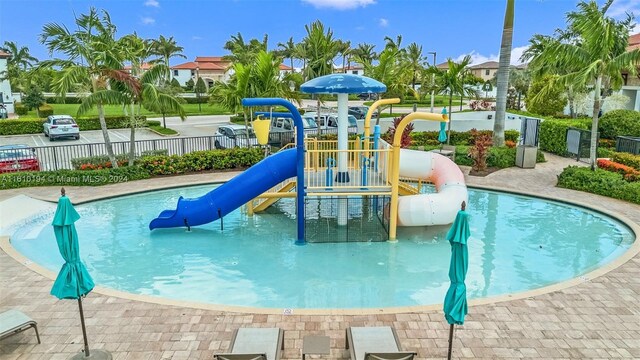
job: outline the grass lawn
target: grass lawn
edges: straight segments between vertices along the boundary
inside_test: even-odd
[[[201,104],[202,111],[199,111],[198,104],[182,104],[183,107],[188,115],[225,115],[231,113],[217,105]],[[53,107],[55,115],[67,114],[76,117],[79,104],[49,104]],[[114,105],[104,105],[106,116],[120,116],[124,115],[123,108],[122,106]],[[152,113],[142,108],[140,114],[150,117],[161,117],[161,114]],[[34,109],[26,115],[19,116],[21,119],[30,118],[38,118]],[[98,114],[96,109],[94,109],[82,116],[97,116]]]

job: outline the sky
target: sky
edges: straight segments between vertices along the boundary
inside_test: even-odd
[[[227,53],[223,46],[230,36],[240,32],[246,41],[252,38],[262,39],[265,33],[269,35],[269,49],[275,49],[279,42],[285,43],[291,36],[298,43],[305,35],[305,25],[318,19],[332,29],[336,38],[351,41],[352,46],[364,42],[376,45],[375,51],[383,50],[385,35],[395,39],[397,35],[402,35],[402,46],[415,42],[423,47],[423,51],[431,63],[433,55],[426,53],[436,52],[438,64],[449,58],[456,60],[470,53],[474,64],[498,59],[506,0],[90,0],[0,0],[0,44],[10,40],[29,48],[32,55],[41,60],[52,57],[38,39],[44,25],[48,23],[63,24],[73,31],[75,15],[88,12],[90,7],[107,10],[117,28],[119,37],[134,32],[144,38],[156,38],[160,35],[173,36],[188,59],[172,58],[171,65],[193,60],[197,56],[221,56]],[[565,15],[576,8],[577,0],[516,0],[512,63],[519,63],[518,59],[533,34],[551,34],[557,28],[565,28]],[[640,15],[640,0],[616,0],[608,13],[615,17],[622,17],[627,10]]]

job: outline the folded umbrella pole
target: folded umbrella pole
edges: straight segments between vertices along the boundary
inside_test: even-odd
[[[467,313],[467,304],[465,279],[468,267],[468,256],[467,241],[470,236],[468,218],[468,214],[465,210],[467,204],[463,201],[461,205],[461,209],[458,213],[446,237],[450,243],[452,252],[449,273],[451,284],[445,297],[443,309],[446,320],[450,324],[448,358],[450,360],[452,355],[452,347],[454,327],[455,324],[462,325]]]
[[[80,217],[66,195],[63,187],[54,218],[52,223],[56,239],[61,256],[65,261],[54,283],[50,293],[60,299],[77,299],[78,302],[84,342],[84,352],[73,356],[72,359],[112,359],[111,355],[108,351],[98,350],[89,351],[82,304],[82,297],[86,296],[94,287],[94,283],[84,264],[80,261],[78,238],[75,223]]]

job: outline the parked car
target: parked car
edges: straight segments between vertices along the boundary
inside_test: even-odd
[[[366,106],[350,106],[349,109],[349,115],[353,115],[357,119],[364,119],[370,107]],[[377,110],[372,114],[372,118],[375,118],[377,115]]]
[[[338,115],[335,113],[325,115],[321,115],[319,119],[315,112],[311,112],[309,113],[305,113],[306,116],[312,116],[316,121],[322,133],[337,133],[337,121]],[[348,123],[349,121],[348,130],[348,134],[356,134],[358,131],[357,119],[352,115],[348,115]]]
[[[248,136],[244,125],[231,124],[220,126],[215,134],[215,140],[214,144],[216,149],[223,149],[239,147],[248,147],[259,146],[258,140],[253,130],[250,127]]]
[[[377,93],[361,93],[357,95],[360,100],[377,100],[379,96],[378,95]]]
[[[22,171],[40,171],[40,165],[35,152],[35,149],[26,145],[6,145],[4,146],[0,146],[0,173],[4,173]]]
[[[74,119],[69,115],[49,115],[43,125],[43,132],[46,137],[49,137],[49,140],[52,141],[59,138],[70,137],[76,139],[80,139],[79,128]]]
[[[289,143],[295,143],[294,135],[295,136],[293,119],[289,118],[274,118],[271,122],[269,137],[269,144],[273,146],[283,146]],[[317,133],[318,126],[314,118],[305,114],[302,118],[305,135],[316,135]]]

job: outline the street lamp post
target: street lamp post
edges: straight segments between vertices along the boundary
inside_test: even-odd
[[[199,108],[199,112],[201,113],[201,104],[199,90],[200,90],[197,85],[199,78],[199,66],[197,66],[196,69],[196,84],[194,87],[195,93],[196,91],[197,100]]]
[[[432,87],[431,96],[431,101],[430,112],[433,113],[434,111],[434,99],[435,91]],[[435,68],[436,64],[436,53],[435,51],[433,52],[428,52],[428,54],[432,54],[433,56],[433,65]],[[435,79],[435,74],[432,74],[432,86],[434,85]]]

